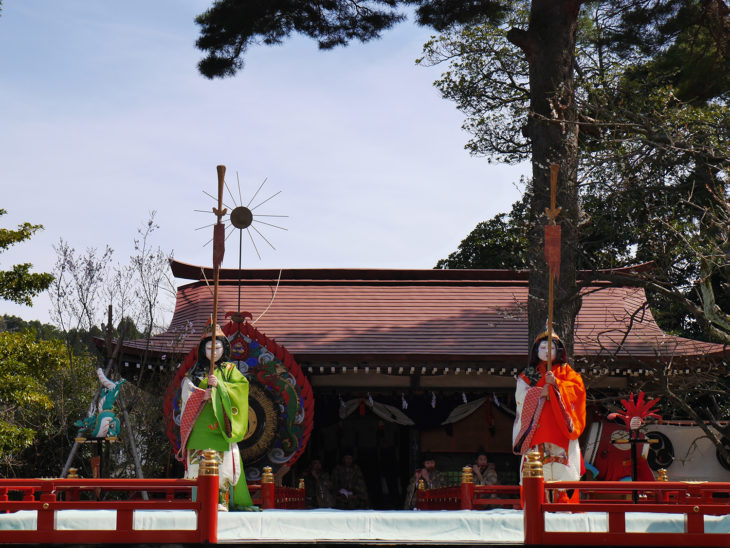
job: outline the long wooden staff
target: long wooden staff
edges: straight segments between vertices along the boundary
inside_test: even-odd
[[[227,209],[222,207],[223,191],[226,168],[223,164],[216,167],[218,178],[218,207],[212,209],[217,218],[217,222],[214,226],[213,249],[214,287],[212,325],[212,342],[210,366],[209,374],[213,374],[215,366],[215,346],[218,308],[219,271],[223,258],[225,250],[225,226],[221,219],[227,213]]]
[[[559,164],[551,164],[550,168],[551,174],[551,182],[550,207],[545,209],[548,220],[548,224],[545,227],[545,256],[549,269],[548,314],[548,323],[547,330],[548,334],[547,343],[547,370],[551,371],[552,359],[553,314],[554,304],[554,280],[558,279],[560,271],[561,237],[561,227],[555,222],[562,209],[556,206],[557,185],[559,170]]]

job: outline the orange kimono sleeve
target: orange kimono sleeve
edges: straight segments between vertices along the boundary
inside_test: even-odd
[[[563,435],[569,439],[577,439],[583,432],[586,422],[586,392],[582,377],[567,364],[552,369],[556,378],[562,402],[565,410],[573,423],[572,432],[561,418],[564,414],[559,402],[551,397],[550,405]]]

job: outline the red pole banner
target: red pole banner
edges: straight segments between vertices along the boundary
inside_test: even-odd
[[[561,256],[561,225],[545,225],[545,258],[551,274],[555,277],[556,280],[559,279]]]

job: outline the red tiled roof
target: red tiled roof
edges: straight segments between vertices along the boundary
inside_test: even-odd
[[[520,272],[487,270],[419,270],[302,269],[293,271],[247,270],[241,273],[241,309],[251,313],[258,329],[284,346],[298,358],[363,359],[377,355],[389,355],[391,359],[426,358],[447,361],[451,359],[500,360],[525,357],[527,353],[527,276]],[[598,284],[585,294],[576,325],[575,357],[609,356],[642,358],[715,354],[724,352],[724,346],[670,336],[660,330],[647,306],[643,289]],[[153,349],[162,352],[186,352],[196,344],[203,327],[212,311],[212,291],[203,280],[179,287],[175,312],[168,332],[153,338]],[[238,283],[233,275],[221,275],[218,323],[223,323],[225,312],[237,311]],[[200,272],[200,268],[173,262],[173,273]],[[135,341],[128,346],[139,347],[143,342]]]

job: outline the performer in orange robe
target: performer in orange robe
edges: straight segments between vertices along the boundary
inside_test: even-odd
[[[548,481],[577,481],[585,471],[578,441],[586,423],[586,393],[582,378],[566,361],[567,357],[563,344],[557,336],[553,334],[552,353],[552,370],[547,372],[547,333],[542,333],[535,341],[531,350],[529,364],[518,378],[516,389],[516,415],[513,431],[513,453],[522,455],[521,468],[525,460],[525,454],[532,450],[538,450],[542,456],[544,477]]]

